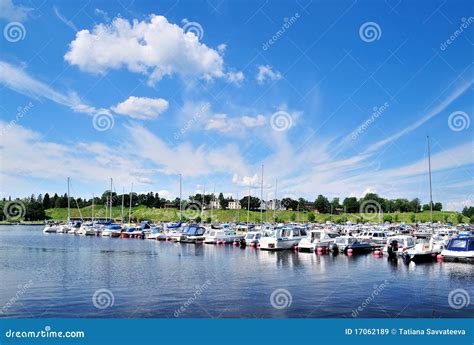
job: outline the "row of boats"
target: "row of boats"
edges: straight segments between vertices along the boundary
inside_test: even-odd
[[[178,223],[156,224],[146,221],[136,224],[115,224],[110,221],[94,222],[85,222],[77,221],[64,223],[50,222],[44,228],[44,233],[63,233],[77,235],[130,238],[170,241],[185,243],[232,244],[242,247],[249,246],[271,251],[293,249],[293,250],[322,253],[331,252],[341,252],[349,255],[373,252],[377,255],[387,254],[391,257],[400,257],[406,262],[430,261],[436,258],[449,260],[474,262],[474,231],[469,226],[455,227],[436,224],[425,224],[414,226],[402,224],[396,226],[369,224],[364,225],[354,224],[338,225],[328,222],[324,224],[265,224],[261,225],[241,224],[224,224],[204,226],[199,224],[186,224]]]

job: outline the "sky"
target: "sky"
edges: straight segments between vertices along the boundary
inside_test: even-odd
[[[473,81],[474,7],[471,1],[412,1],[400,0],[372,1],[147,1],[100,1],[0,0],[0,130],[0,197],[22,197],[35,193],[65,193],[67,176],[71,178],[71,196],[89,198],[108,189],[111,177],[117,192],[127,191],[157,192],[165,199],[179,196],[179,177],[181,173],[183,196],[213,190],[235,197],[249,194],[259,196],[263,165],[263,198],[301,197],[314,201],[318,194],[332,197],[362,196],[371,191],[387,198],[420,198],[425,204],[429,199],[427,135],[430,142],[434,201],[443,202],[444,209],[457,210],[474,203]]]

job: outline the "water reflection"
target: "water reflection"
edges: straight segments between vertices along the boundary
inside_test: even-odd
[[[454,288],[470,289],[474,281],[472,265],[453,263],[404,264],[402,260],[387,260],[387,256],[330,254],[300,253],[291,251],[269,252],[250,247],[244,249],[230,246],[200,245],[130,239],[73,236],[65,234],[43,234],[40,227],[0,227],[0,305],[6,305],[17,293],[20,285],[32,281],[18,301],[9,306],[2,316],[43,317],[174,317],[177,309],[186,304],[185,311],[178,313],[180,317],[352,317],[352,312],[383,284],[383,288],[372,302],[359,312],[358,317],[473,317],[473,305],[457,310],[449,307],[447,297]],[[102,310],[95,308],[91,299],[97,289],[107,289],[113,292],[115,302],[112,307]],[[292,303],[288,308],[278,309],[272,306],[270,299],[275,289],[283,289],[291,293]],[[196,295],[197,290],[204,285],[205,289]],[[187,306],[190,297],[194,302]]]

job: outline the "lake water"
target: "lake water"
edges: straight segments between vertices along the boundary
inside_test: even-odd
[[[292,252],[267,252],[252,248],[243,249],[230,246],[182,244],[146,240],[76,236],[64,234],[44,234],[40,226],[0,226],[0,317],[205,317],[388,317],[474,317],[474,266],[469,264],[439,262],[406,265],[401,261],[389,262],[386,256],[379,258],[371,254],[351,256]],[[465,299],[471,299],[471,304],[466,306]]]

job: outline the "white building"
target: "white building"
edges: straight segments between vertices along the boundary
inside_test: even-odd
[[[285,208],[283,204],[282,206],[281,200],[275,199],[274,199],[267,201],[263,201],[263,209],[266,210],[286,210],[286,206]]]
[[[209,207],[210,208],[216,209],[220,209],[221,208],[219,200],[211,200]]]
[[[230,200],[228,204],[228,209],[241,209],[240,201],[238,200]]]

